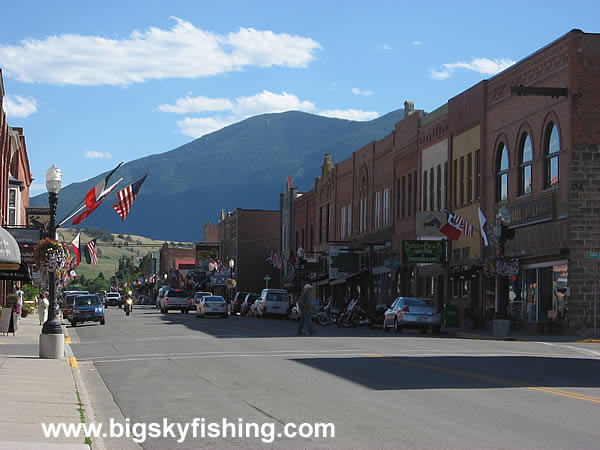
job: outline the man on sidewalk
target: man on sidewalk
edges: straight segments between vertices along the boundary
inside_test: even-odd
[[[300,308],[301,318],[297,332],[297,335],[301,335],[305,324],[306,324],[308,335],[313,335],[317,332],[312,330],[312,320],[311,315],[312,303],[310,298],[309,291],[311,288],[311,284],[306,284],[304,288],[302,293],[298,299],[298,303]]]

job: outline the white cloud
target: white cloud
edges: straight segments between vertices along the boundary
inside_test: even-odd
[[[369,96],[373,94],[373,91],[367,90],[364,91],[358,88],[352,88],[352,93],[355,95],[365,96]]]
[[[221,98],[211,98],[200,96],[192,98],[188,96],[176,100],[175,105],[164,104],[157,107],[158,110],[164,112],[170,112],[184,114],[194,112],[218,111],[229,110],[234,106],[229,99]]]
[[[477,72],[483,75],[494,75],[515,64],[515,61],[507,58],[497,58],[492,60],[487,58],[474,58],[469,62],[460,62],[442,64],[442,70],[438,71],[431,69],[430,77],[439,80],[444,80],[450,77],[452,73],[458,69],[465,69]]]
[[[262,92],[252,96],[239,97],[232,100],[220,98],[197,97],[193,98],[187,97],[177,99],[174,105],[161,105],[157,109],[161,111],[186,114],[193,112],[226,112],[222,115],[215,115],[207,117],[187,117],[176,122],[180,132],[185,135],[195,138],[217,131],[227,126],[253,116],[261,114],[283,112],[291,110],[309,112],[329,117],[360,121],[371,120],[380,116],[376,111],[364,111],[351,109],[345,110],[335,110],[319,111],[313,102],[300,99],[295,95],[284,92],[279,94],[264,90]]]
[[[41,183],[33,183],[29,188],[30,193],[33,192],[45,192],[47,189],[46,185]]]
[[[5,95],[3,104],[5,112],[8,117],[25,118],[37,112],[37,102],[34,98],[30,97],[24,97],[17,95],[13,96],[9,95]]]
[[[380,46],[379,49],[385,51],[389,51],[394,49],[390,46],[391,45],[386,44],[384,44]]]
[[[248,66],[269,67],[273,66],[306,67],[315,57],[315,52],[322,46],[312,39],[294,35],[244,28],[226,35],[222,35],[196,28],[192,23],[174,17],[176,24],[170,29],[151,28],[145,32],[135,31],[126,39],[113,39],[97,36],[84,36],[76,34],[66,34],[38,39],[22,40],[19,45],[0,45],[0,56],[5,76],[29,83],[65,84],[90,86],[107,85],[117,85],[124,86],[152,79],[208,77],[233,71],[239,71]]]
[[[87,150],[84,155],[85,158],[90,159],[112,159],[113,156],[108,152],[98,152],[100,151]]]
[[[411,43],[415,46],[420,46],[424,45],[423,41],[415,40]]]
[[[177,124],[182,134],[189,136],[193,138],[197,138],[221,129],[236,122],[236,120],[219,119],[214,117],[200,118],[186,118],[177,122]]]
[[[344,119],[356,121],[365,121],[372,120],[380,116],[376,111],[365,111],[352,109],[342,110],[336,109],[338,110],[327,110],[319,112],[318,115],[334,118]]]

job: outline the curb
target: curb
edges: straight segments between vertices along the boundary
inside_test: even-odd
[[[506,336],[508,337],[500,337],[484,335],[464,333],[459,332],[455,333],[449,332],[451,333],[447,333],[447,337],[448,337],[477,340],[490,340],[513,341],[528,341],[528,339],[521,339],[521,338]]]

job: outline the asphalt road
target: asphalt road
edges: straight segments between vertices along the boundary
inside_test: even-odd
[[[259,438],[187,438],[183,443],[170,436],[145,440],[144,448],[220,448],[262,446],[277,448],[472,448],[476,447],[529,448],[598,448],[600,437],[600,344],[585,344],[468,340],[406,332],[400,335],[374,330],[315,326],[317,336],[296,336],[296,324],[283,320],[240,317],[197,319],[194,314],[171,313],[164,315],[151,306],[136,306],[133,314],[127,318],[121,309],[108,308],[106,325],[85,324],[69,329],[82,377],[99,418],[129,419],[130,424],[167,421],[185,423],[197,418],[222,424],[224,418],[234,424],[257,423],[270,436],[269,422],[274,424],[274,441],[266,444]],[[335,438],[277,438],[286,423],[334,423]]]

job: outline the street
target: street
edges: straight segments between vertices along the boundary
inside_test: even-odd
[[[253,437],[190,438],[179,444],[172,437],[148,439],[141,444],[144,448],[215,448],[259,446],[295,448],[335,447],[340,448],[417,448],[464,447],[596,448],[600,439],[600,346],[594,344],[527,342],[458,339],[445,336],[420,335],[417,331],[397,334],[368,329],[315,326],[317,336],[296,336],[296,324],[285,320],[241,317],[197,319],[194,314],[171,313],[164,315],[152,306],[136,306],[131,316],[116,308],[106,309],[106,325],[84,324],[69,328],[72,348],[97,417],[107,421],[121,414],[132,423],[169,422],[189,423],[196,417],[212,422],[274,423],[279,432],[288,423],[334,423],[334,438],[277,438],[270,444]]]

